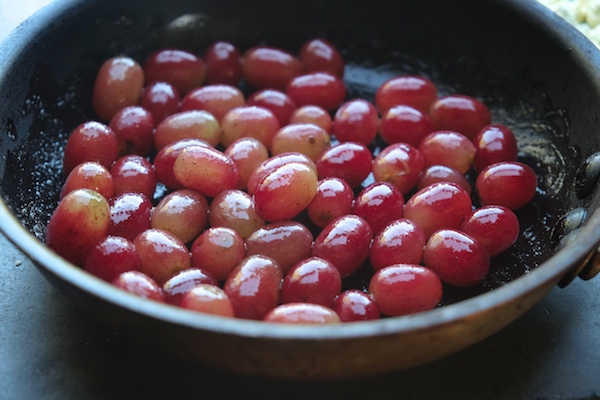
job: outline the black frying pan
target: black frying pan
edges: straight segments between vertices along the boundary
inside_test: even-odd
[[[135,335],[182,356],[226,370],[259,375],[305,379],[362,376],[406,368],[440,358],[483,339],[520,316],[556,284],[564,286],[578,274],[590,279],[598,270],[593,258],[600,243],[600,216],[596,211],[599,193],[595,185],[600,168],[600,53],[582,34],[532,0],[444,2],[432,0],[358,3],[338,1],[207,1],[173,0],[167,5],[157,0],[69,0],[53,3],[14,32],[0,48],[0,136],[1,230],[34,261],[42,273],[76,302],[119,331]],[[65,262],[43,246],[44,227],[57,202],[62,179],[61,151],[71,130],[82,121],[95,118],[90,103],[93,79],[101,62],[115,54],[127,54],[141,61],[152,50],[166,46],[184,47],[200,53],[212,40],[227,39],[244,49],[260,43],[297,51],[304,40],[316,36],[327,38],[341,49],[347,63],[345,78],[349,98],[360,97],[372,100],[376,88],[387,78],[402,74],[422,74],[437,83],[440,94],[461,93],[481,98],[491,109],[493,121],[507,124],[517,134],[521,160],[534,168],[539,177],[539,189],[532,203],[518,212],[523,231],[513,249],[494,260],[489,276],[482,284],[464,291],[446,288],[442,308],[413,316],[333,327],[273,326],[254,321],[230,320],[195,314],[142,300],[120,291]],[[364,285],[369,274],[357,274],[352,285]]]

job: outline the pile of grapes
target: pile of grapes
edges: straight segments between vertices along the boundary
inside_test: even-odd
[[[344,60],[335,45],[323,38],[311,38],[296,53],[262,44],[242,52],[233,42],[216,41],[200,56],[184,49],[168,48],[151,53],[142,64],[125,55],[106,60],[97,74],[92,99],[97,119],[80,123],[70,135],[64,150],[64,182],[59,202],[48,223],[45,238],[47,245],[67,260],[102,279],[139,296],[191,310],[224,316],[284,323],[338,323],[405,315],[439,307],[445,286],[468,287],[482,282],[490,268],[490,260],[513,245],[521,231],[515,211],[531,201],[538,185],[534,170],[517,160],[517,141],[508,126],[492,122],[489,108],[478,99],[462,94],[440,96],[434,83],[421,75],[394,76],[377,88],[373,102],[358,98],[348,99],[344,79]],[[347,287],[348,276],[368,270],[369,281],[364,287]]]

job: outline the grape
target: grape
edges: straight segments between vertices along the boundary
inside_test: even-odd
[[[263,219],[270,222],[292,219],[300,214],[309,205],[316,195],[318,178],[316,172],[305,164],[295,162],[291,162],[282,165],[266,176],[263,180],[258,183],[254,192],[254,201],[257,214]]]
[[[291,53],[282,49],[270,46],[257,46],[247,50],[244,54],[242,59],[243,77],[248,84],[255,89],[269,88],[284,91],[289,81],[300,74],[302,71],[302,65],[297,57]]]
[[[339,78],[328,73],[320,72],[315,72],[297,76],[290,81],[285,90],[287,94],[297,106],[314,105],[318,106],[328,111],[332,111],[338,108],[345,100],[347,91],[344,82]]]
[[[498,205],[506,207],[514,211],[523,207],[529,203],[533,198],[537,189],[537,177],[532,168],[525,164],[518,162],[499,162],[490,165],[483,170],[476,178],[475,186],[477,193],[482,205]]]
[[[174,114],[166,118],[156,127],[154,135],[154,146],[157,151],[161,150],[166,146],[177,141],[184,139],[197,139],[202,140],[214,147],[221,141],[221,132],[220,125],[216,118],[209,112],[202,110],[189,110]]]
[[[108,228],[110,221],[110,209],[108,201],[99,193],[89,189],[77,189],[65,195],[53,212],[48,223],[45,235],[45,242],[47,246],[68,261],[76,265],[81,266],[88,254],[98,242],[108,236]]]
[[[432,165],[425,168],[420,175],[417,184],[417,189],[421,189],[434,183],[441,182],[449,182],[454,183],[466,190],[470,195],[472,191],[471,185],[465,176],[451,167],[440,165]]]
[[[299,58],[303,65],[304,72],[327,72],[342,79],[344,75],[344,61],[338,49],[328,40],[321,38],[313,38],[303,43],[299,51]]]
[[[237,85],[241,79],[242,75],[241,52],[235,44],[227,41],[220,40],[210,44],[204,52],[204,60],[206,64],[206,76],[205,80],[208,85],[215,84],[220,84]]]
[[[185,294],[199,284],[208,284],[218,286],[218,281],[209,273],[199,268],[192,267],[176,273],[164,283],[162,287],[165,301],[170,304],[178,305]]]
[[[336,267],[328,261],[317,257],[311,257],[303,260],[294,265],[284,276],[281,288],[281,304],[302,302],[307,303],[318,304],[329,307],[332,303],[334,299],[341,291],[342,283],[340,274]]]
[[[157,176],[154,166],[144,157],[134,154],[129,154],[117,159],[111,168],[110,171],[114,181],[114,195],[118,196],[125,193],[143,193],[148,199],[152,199],[156,189],[157,183]]]
[[[260,255],[251,255],[240,262],[231,273],[223,285],[223,289],[230,299],[234,309],[235,316],[238,318],[262,320],[268,312],[275,308],[279,303],[281,282],[283,275],[281,268],[275,261],[267,257]]]
[[[383,115],[380,122],[379,132],[383,140],[388,144],[403,142],[413,146],[417,148],[423,138],[433,131],[433,124],[429,115],[413,107],[402,104],[389,108]]]
[[[343,291],[335,298],[331,307],[338,315],[342,322],[347,322],[364,321],[380,319],[380,310],[374,298],[368,293],[354,289],[349,289]]]
[[[226,317],[234,317],[234,310],[231,302],[224,290],[217,286],[209,284],[198,284],[184,295],[179,304],[181,308],[198,312]]]
[[[333,119],[332,134],[341,142],[356,142],[368,146],[375,138],[378,132],[379,126],[379,117],[375,106],[370,102],[366,100],[357,98],[348,101],[341,105],[336,112]]]
[[[240,234],[245,239],[257,230],[266,224],[265,220],[259,216],[255,209],[255,205],[251,196],[247,193],[243,191],[235,189],[222,191],[213,198],[209,208],[209,222],[210,226],[215,227],[221,226],[231,228]]]
[[[230,228],[224,227],[210,227],[200,234],[193,242],[191,247],[192,267],[200,269],[209,273],[218,281],[224,281],[230,273],[247,255],[245,243],[243,237],[236,231]]]
[[[132,242],[122,237],[116,236],[107,236],[96,244],[91,250],[85,259],[83,266],[84,270],[107,282],[111,282],[118,277],[121,273],[129,271],[136,271],[140,269],[140,260],[135,247]]]
[[[110,121],[109,126],[116,134],[118,145],[118,156],[133,154],[144,156],[148,156],[152,149],[155,124],[152,114],[147,110],[140,106],[128,106],[118,111]]]
[[[404,199],[403,195],[397,187],[387,182],[374,182],[363,189],[356,197],[352,209],[352,213],[362,217],[369,225],[373,233],[376,234],[386,225],[392,221],[402,217],[404,210]]]
[[[236,189],[247,190],[250,177],[255,170],[270,157],[267,149],[264,144],[257,139],[249,137],[243,137],[235,141],[224,150],[224,154],[228,156],[233,160],[237,167],[239,176],[237,187]]]
[[[429,112],[430,106],[437,98],[438,93],[435,84],[427,78],[420,76],[406,75],[408,76],[399,76],[391,78],[382,84],[375,92],[375,103],[382,116],[389,109],[396,105],[402,104],[413,107],[424,113]]]
[[[151,219],[151,227],[157,229],[168,231],[176,236],[184,243],[191,243],[206,228],[208,221],[208,202],[203,195],[193,190],[185,189],[181,189],[169,193],[161,199],[152,212]]]
[[[194,89],[184,96],[181,102],[181,111],[199,110],[203,110],[208,112],[213,115],[219,123],[225,114],[229,111],[237,107],[244,106],[246,102],[243,94],[239,88],[225,84],[213,84],[200,87]]]
[[[467,173],[471,168],[475,154],[475,147],[469,138],[457,132],[451,131],[434,131],[423,138],[418,147],[419,152],[422,154],[426,167],[434,165],[444,165],[452,168],[462,174]]]
[[[210,147],[208,143],[200,139],[181,139],[166,146],[158,152],[154,159],[154,166],[158,181],[165,185],[168,189],[175,190],[185,188],[175,177],[173,170],[173,166],[177,157],[186,146],[196,145]]]
[[[305,164],[314,171],[318,171],[315,164],[309,157],[304,154],[295,151],[293,152],[283,153],[269,158],[260,164],[250,175],[248,182],[248,188],[247,190],[249,194],[253,195],[256,188],[261,181],[269,174],[284,164],[291,162],[295,162]]]
[[[374,158],[372,166],[372,171],[375,181],[384,182],[389,182],[398,188],[402,194],[406,194],[414,188],[424,167],[424,158],[418,149],[406,143],[395,143],[386,147]]]
[[[77,165],[68,175],[61,189],[60,196],[61,200],[65,195],[77,189],[90,189],[96,191],[106,199],[109,200],[115,195],[115,189],[114,180],[109,170],[97,162],[88,161]]]
[[[123,237],[133,241],[137,235],[150,228],[150,223],[152,208],[152,203],[146,196],[140,193],[124,193],[111,200],[110,205],[110,221],[108,229],[108,234]]]
[[[459,287],[466,287],[478,284],[484,279],[489,269],[489,257],[487,252],[481,244],[469,236],[457,230],[451,229],[444,229],[434,232],[428,240],[424,250],[423,257],[424,265],[434,271],[443,282]]]
[[[338,270],[343,279],[358,270],[368,257],[373,236],[372,230],[367,222],[359,216],[348,214],[333,221],[322,230],[316,238],[313,245],[312,256],[320,257],[332,263]]]
[[[352,142],[344,142],[331,147],[325,151],[316,162],[316,167],[319,178],[336,177],[344,180],[353,188],[357,187],[368,177],[371,172],[373,160],[373,156],[369,149],[363,144]]]
[[[246,238],[245,242],[248,255],[261,254],[275,260],[281,268],[283,273],[287,273],[294,265],[310,256],[313,243],[313,238],[312,234],[306,226],[296,221],[280,221],[267,224],[254,232]]]
[[[203,84],[206,74],[206,65],[201,58],[189,51],[181,49],[174,49],[168,48],[156,51],[148,56],[143,65],[143,69],[147,83],[158,81],[163,81],[168,82],[174,86],[181,95],[185,95],[191,90]]]
[[[284,92],[273,89],[262,89],[251,94],[245,103],[248,105],[260,106],[271,110],[276,117],[281,127],[282,127],[288,124],[291,116],[296,109],[296,105],[290,97]]]
[[[93,89],[92,100],[93,108],[100,121],[108,123],[119,110],[128,106],[133,106],[137,104],[144,84],[144,72],[141,67],[136,61],[129,57],[122,56],[118,56],[106,60],[101,66],[96,76]]]
[[[459,229],[476,240],[484,246],[490,257],[497,256],[506,250],[515,243],[518,237],[520,230],[519,220],[513,211],[503,206],[483,206],[473,211],[461,224]]]
[[[435,130],[449,130],[458,132],[471,139],[485,126],[491,123],[491,116],[490,111],[487,106],[477,99],[470,96],[462,95],[449,95],[438,99],[432,103],[429,112],[435,128]]]
[[[473,166],[476,172],[480,172],[487,166],[497,162],[508,161],[517,161],[518,150],[515,136],[510,128],[501,124],[493,124],[485,127],[478,133],[473,140],[474,145],[476,150],[473,162]]]
[[[423,250],[426,243],[426,238],[423,229],[410,220],[405,218],[400,218],[391,222],[382,228],[375,236],[371,246],[369,258],[372,267],[376,271],[393,264],[418,264],[422,262],[423,254]]]
[[[332,221],[337,218],[352,212],[354,197],[354,192],[348,183],[342,179],[334,177],[327,177],[318,181],[317,191],[315,197],[307,207],[307,212],[310,220],[319,227],[323,228]]]
[[[401,316],[430,310],[436,307],[441,301],[443,290],[440,278],[430,269],[417,264],[394,264],[377,271],[369,281],[369,291],[374,298],[382,314],[389,316]]]
[[[173,166],[173,172],[176,179],[186,188],[195,190],[208,197],[213,197],[225,190],[234,188],[238,185],[239,175],[236,165],[232,159],[217,149],[204,146],[194,145],[185,147],[177,157]]]
[[[139,101],[139,105],[148,111],[152,115],[155,125],[157,125],[167,117],[180,111],[181,94],[179,92],[174,86],[167,82],[152,82],[147,84],[144,88]]]
[[[278,306],[265,315],[263,321],[271,323],[302,324],[336,324],[341,322],[339,316],[331,309],[322,305],[307,303],[287,303]]]
[[[312,123],[318,126],[330,134],[332,127],[332,119],[330,115],[327,110],[322,107],[315,105],[303,105],[303,106],[296,108],[289,118],[289,123]]]
[[[108,126],[102,123],[95,121],[86,121],[77,126],[71,133],[65,146],[63,161],[63,172],[66,176],[78,165],[87,161],[94,161],[99,163],[109,169],[112,164],[118,157],[118,140],[114,131]]]
[[[271,146],[271,155],[277,155],[295,151],[307,155],[312,161],[316,162],[319,157],[330,147],[331,143],[329,135],[326,131],[316,125],[307,123],[301,124],[290,124],[279,129],[272,139]]]
[[[164,296],[160,287],[151,277],[139,271],[128,271],[122,273],[111,282],[115,287],[126,291],[139,297],[148,299],[160,302],[164,302]]]
[[[419,190],[406,202],[404,212],[404,217],[411,220],[423,230],[427,238],[436,231],[442,229],[457,229],[465,218],[472,212],[472,203],[471,198],[467,191],[455,184],[447,182],[438,182]]]
[[[243,137],[251,137],[259,140],[269,151],[271,148],[271,142],[276,132],[281,128],[278,120],[274,113],[268,109],[260,106],[251,106],[247,105],[234,108],[225,114],[221,121],[222,136],[221,140],[223,145],[227,147],[237,140]]]
[[[189,252],[184,243],[176,236],[170,232],[158,229],[148,229],[138,235],[133,241],[137,252],[140,258],[140,271],[146,274],[150,277],[155,280],[158,285],[162,285],[178,272],[191,268],[191,257]]]

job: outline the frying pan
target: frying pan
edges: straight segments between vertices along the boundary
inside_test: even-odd
[[[564,286],[578,276],[588,280],[599,272],[596,251],[600,245],[597,178],[600,171],[600,52],[590,41],[568,24],[532,0],[460,1],[410,0],[357,2],[323,1],[284,2],[267,0],[239,1],[172,0],[167,4],[159,0],[66,0],[53,2],[19,27],[0,47],[0,177],[1,183],[0,230],[33,261],[43,275],[70,299],[116,331],[215,369],[257,376],[309,380],[360,377],[405,369],[439,359],[488,337],[522,315],[555,286]],[[296,51],[304,40],[317,36],[326,38],[340,48],[347,63],[345,75],[349,98],[360,97],[372,100],[376,88],[390,76],[419,73],[435,82],[441,94],[460,93],[478,97],[490,107],[493,121],[508,125],[518,137],[519,160],[533,167],[539,177],[539,187],[533,202],[517,212],[523,229],[514,247],[495,259],[484,283],[461,291],[447,286],[440,308],[408,316],[330,326],[288,326],[203,315],[144,300],[117,289],[61,259],[43,244],[44,229],[57,202],[62,180],[62,150],[71,130],[84,120],[95,119],[90,102],[94,76],[103,60],[122,53],[141,60],[152,50],[168,46],[182,47],[201,53],[212,40],[228,39],[243,49],[262,43]],[[365,287],[369,275],[367,267],[344,284]]]

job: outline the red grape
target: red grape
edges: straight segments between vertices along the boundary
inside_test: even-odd
[[[116,196],[126,193],[143,193],[147,198],[152,199],[156,189],[157,183],[157,176],[154,166],[145,158],[136,154],[129,154],[117,159],[111,168],[110,172],[114,181],[114,191]]]
[[[354,197],[354,192],[348,183],[342,179],[334,177],[327,177],[318,181],[317,191],[315,197],[307,207],[307,212],[310,220],[319,227],[323,228],[332,221],[337,218],[352,212]]]
[[[401,218],[403,214],[405,204],[403,195],[397,187],[387,182],[374,182],[363,189],[356,197],[353,205],[352,212],[361,217],[369,224],[373,233],[376,234],[386,225],[392,221]]]
[[[281,288],[281,304],[303,302],[307,303],[318,304],[329,307],[332,303],[335,297],[341,292],[342,280],[339,272],[335,266],[328,261],[317,257],[311,257],[303,260],[294,265],[284,276]]]
[[[205,80],[208,85],[213,84],[222,84],[237,85],[241,79],[242,75],[241,52],[235,44],[227,41],[220,40],[210,44],[204,52],[204,60],[206,64],[206,76]]]
[[[122,109],[117,112],[110,121],[109,126],[116,134],[118,145],[118,156],[133,154],[144,156],[148,156],[152,149],[155,124],[152,114],[144,108],[136,105],[137,106],[129,106]]]
[[[243,137],[235,141],[224,150],[224,154],[231,158],[237,166],[239,178],[237,188],[243,190],[247,190],[250,177],[261,164],[269,158],[269,153],[265,145],[257,139],[250,137]]]
[[[326,132],[330,133],[332,128],[332,119],[330,113],[322,107],[315,105],[303,105],[303,106],[296,108],[289,118],[289,123],[312,123],[320,127],[326,131]]]
[[[224,290],[217,286],[209,284],[201,284],[203,283],[197,285],[185,294],[179,303],[180,307],[188,310],[192,310],[197,312],[228,317],[234,317],[234,310],[231,302]]]
[[[483,206],[473,211],[471,215],[466,218],[459,229],[476,240],[484,246],[490,257],[498,255],[506,250],[517,240],[520,230],[519,220],[513,211],[503,206]]]
[[[224,281],[241,260],[245,258],[247,254],[244,240],[240,234],[231,228],[223,227],[210,227],[200,234],[193,242],[191,247],[192,267],[200,269],[209,273],[218,281]]]
[[[268,175],[281,166],[287,163],[293,162],[305,164],[314,171],[318,171],[314,162],[306,155],[298,152],[289,152],[270,157],[259,165],[250,175],[248,182],[248,193],[252,195],[260,182]]]
[[[360,290],[352,289],[348,289],[340,293],[335,299],[331,307],[339,316],[342,322],[349,322],[375,320],[380,318],[380,310],[375,300],[370,294]]]
[[[154,158],[154,166],[158,181],[165,185],[168,189],[175,190],[185,188],[175,177],[173,170],[173,166],[177,157],[186,146],[196,145],[210,147],[208,143],[200,139],[182,139],[165,146],[162,150],[160,150]]]
[[[270,223],[258,229],[246,238],[247,255],[260,254],[269,257],[277,262],[284,274],[290,270],[294,265],[310,256],[313,243],[313,238],[312,234],[307,227],[299,222],[289,220]]]
[[[345,100],[347,91],[344,82],[339,78],[328,73],[320,72],[311,73],[300,75],[292,79],[284,90],[297,106],[314,105],[321,107],[326,110],[332,111],[338,108]]]
[[[221,141],[221,132],[220,125],[216,118],[208,111],[200,110],[187,110],[171,115],[163,120],[155,129],[154,138],[154,147],[158,152],[168,145],[183,139],[197,139],[202,140],[214,147]]]
[[[108,126],[102,123],[94,121],[86,121],[77,126],[71,133],[65,146],[63,161],[63,173],[67,176],[75,166],[87,161],[94,161],[99,163],[109,169],[112,164],[118,157],[118,140],[114,131]]]
[[[128,271],[122,273],[113,280],[112,283],[115,287],[126,291],[139,297],[160,302],[164,302],[164,296],[161,288],[151,277],[144,273],[139,271]]]
[[[356,98],[348,101],[341,105],[336,112],[333,119],[332,134],[341,142],[356,142],[368,146],[375,138],[378,132],[379,126],[379,117],[375,106],[367,100]]]
[[[433,309],[439,304],[442,298],[443,288],[440,278],[430,269],[417,264],[394,264],[377,271],[369,281],[369,291],[374,298],[382,314],[389,316],[398,316],[412,314]]]
[[[346,142],[332,146],[323,153],[316,162],[316,167],[319,178],[336,177],[344,180],[353,188],[357,187],[368,177],[371,172],[373,160],[373,156],[370,150],[363,144],[352,142]]]
[[[373,160],[372,171],[375,181],[388,182],[395,186],[404,194],[410,192],[416,185],[420,175],[424,167],[424,158],[418,149],[406,143],[395,143],[384,148]]]
[[[144,72],[141,67],[136,61],[129,57],[123,56],[119,56],[108,59],[104,62],[97,74],[93,89],[92,99],[94,111],[101,121],[108,123],[119,110],[128,106],[133,106],[137,104],[144,84]]]
[[[118,277],[121,273],[129,271],[136,271],[140,269],[140,260],[133,243],[125,238],[117,236],[107,236],[96,244],[89,253],[85,259],[83,266],[84,270],[108,282],[111,282]]]
[[[517,161],[518,149],[515,136],[510,128],[501,124],[493,124],[485,127],[474,137],[473,142],[476,150],[473,162],[473,166],[476,172],[480,172],[489,165],[497,162],[506,161]]]
[[[308,123],[302,123],[300,124],[289,124],[278,130],[272,139],[271,146],[271,155],[277,155],[295,151],[307,155],[312,161],[316,162],[319,157],[330,147],[331,143],[329,133],[316,125]]]
[[[462,174],[466,173],[470,170],[475,154],[475,147],[469,138],[457,132],[451,131],[434,131],[422,139],[418,147],[419,152],[422,154],[426,167],[434,165],[444,165],[452,168]]]
[[[213,115],[219,123],[225,114],[232,109],[245,105],[245,101],[243,93],[238,87],[225,84],[213,84],[200,87],[194,89],[184,96],[181,102],[181,111],[199,110],[203,110],[208,112]]]
[[[235,189],[222,191],[213,198],[209,208],[209,222],[210,226],[215,227],[221,226],[231,228],[240,234],[245,239],[257,230],[265,225],[265,220],[258,215],[255,209],[255,205],[251,196],[247,193],[243,191]]]
[[[491,116],[490,111],[487,106],[477,99],[473,97],[464,95],[449,95],[438,99],[432,103],[429,112],[436,130],[449,130],[458,132],[471,139],[485,126],[491,123]]]
[[[421,189],[434,183],[441,182],[449,182],[454,183],[466,190],[470,195],[472,191],[471,185],[465,176],[451,167],[440,165],[432,165],[425,168],[420,175],[417,184],[417,189]]]
[[[268,109],[260,106],[253,106],[247,105],[234,108],[225,114],[221,120],[222,138],[221,137],[222,144],[226,147],[230,146],[233,142],[243,137],[251,137],[260,141],[269,151],[271,148],[271,142],[276,132],[281,128],[278,120],[274,113]]]
[[[218,281],[210,274],[202,269],[193,267],[176,273],[164,283],[162,288],[165,300],[168,304],[178,305],[185,294],[199,284],[210,284],[218,287]]]
[[[307,303],[290,303],[286,304],[283,304],[276,307],[264,316],[263,321],[271,323],[304,324],[333,324],[340,323],[341,321],[338,315],[330,308],[322,305]]]
[[[512,210],[516,210],[521,208],[528,204],[534,197],[537,189],[537,177],[532,168],[525,164],[518,162],[499,162],[490,165],[483,170],[477,177],[475,185],[478,197],[483,205],[497,205],[504,206]]]
[[[130,240],[134,240],[137,235],[150,228],[150,221],[152,209],[152,203],[146,196],[140,193],[125,193],[114,198],[110,203],[110,221],[108,229],[108,233],[111,235],[124,237]]]
[[[90,189],[95,191],[102,195],[105,199],[109,200],[115,195],[115,186],[112,174],[102,165],[97,162],[88,161],[77,165],[68,175],[61,189],[60,196],[61,199],[70,192],[77,189]]]
[[[389,108],[382,116],[379,129],[380,134],[384,141],[389,144],[403,142],[418,147],[423,138],[433,131],[433,124],[429,115],[413,107],[402,104]]]
[[[323,38],[312,38],[303,43],[299,51],[299,58],[302,63],[305,72],[327,72],[340,78],[344,77],[344,61],[340,52],[333,43]]]
[[[247,319],[262,320],[268,312],[275,308],[279,304],[280,298],[280,287],[283,276],[281,268],[275,261],[267,257],[260,255],[251,255],[240,262],[231,273],[225,282],[223,288],[225,292],[229,297],[232,303],[236,317]]]
[[[188,189],[181,189],[169,193],[161,199],[152,212],[151,219],[151,227],[157,229],[168,231],[176,236],[184,243],[191,243],[204,230],[208,222],[208,202],[204,196],[198,192]]]
[[[348,276],[357,271],[368,258],[373,234],[369,224],[359,216],[348,214],[333,221],[322,230],[316,238],[313,245],[312,256],[320,257],[332,263],[338,270],[343,278]]]
[[[155,125],[157,125],[167,117],[180,111],[180,105],[181,95],[177,89],[171,84],[167,82],[162,82],[151,82],[146,85],[142,93],[139,101],[139,105],[150,112],[153,118]]]
[[[202,85],[205,79],[206,73],[206,65],[201,58],[189,51],[182,49],[174,49],[168,48],[156,51],[148,56],[143,65],[143,69],[147,83],[159,81],[169,82],[183,95],[195,88]]]
[[[400,218],[388,224],[375,235],[370,251],[369,259],[372,267],[376,271],[393,264],[418,264],[422,262],[423,254],[423,250],[426,243],[426,238],[423,229],[410,220],[405,218]]]
[[[391,78],[382,84],[375,92],[375,103],[379,111],[383,114],[393,106],[401,104],[407,105],[415,108],[425,113],[429,111],[430,105],[437,99],[437,88],[433,82],[422,76],[406,75],[408,76],[400,76]]]
[[[302,65],[299,60],[298,57],[287,51],[279,48],[260,45],[247,50],[244,54],[242,59],[243,77],[248,84],[255,89],[269,88],[283,91],[291,80],[302,72]]]
[[[250,94],[245,104],[249,105],[260,106],[269,109],[276,117],[281,127],[282,127],[288,124],[291,116],[296,109],[296,105],[289,95],[281,91],[273,89],[262,89]]]
[[[458,185],[447,182],[438,182],[417,191],[406,203],[404,211],[404,217],[411,220],[423,230],[427,238],[436,231],[442,229],[457,229],[465,218],[472,212],[472,201],[470,195]]]
[[[424,265],[434,271],[444,283],[460,287],[465,287],[474,285],[483,281],[489,269],[489,255],[483,246],[473,238],[457,230],[451,229],[444,229],[434,232],[428,240],[423,253]]]

